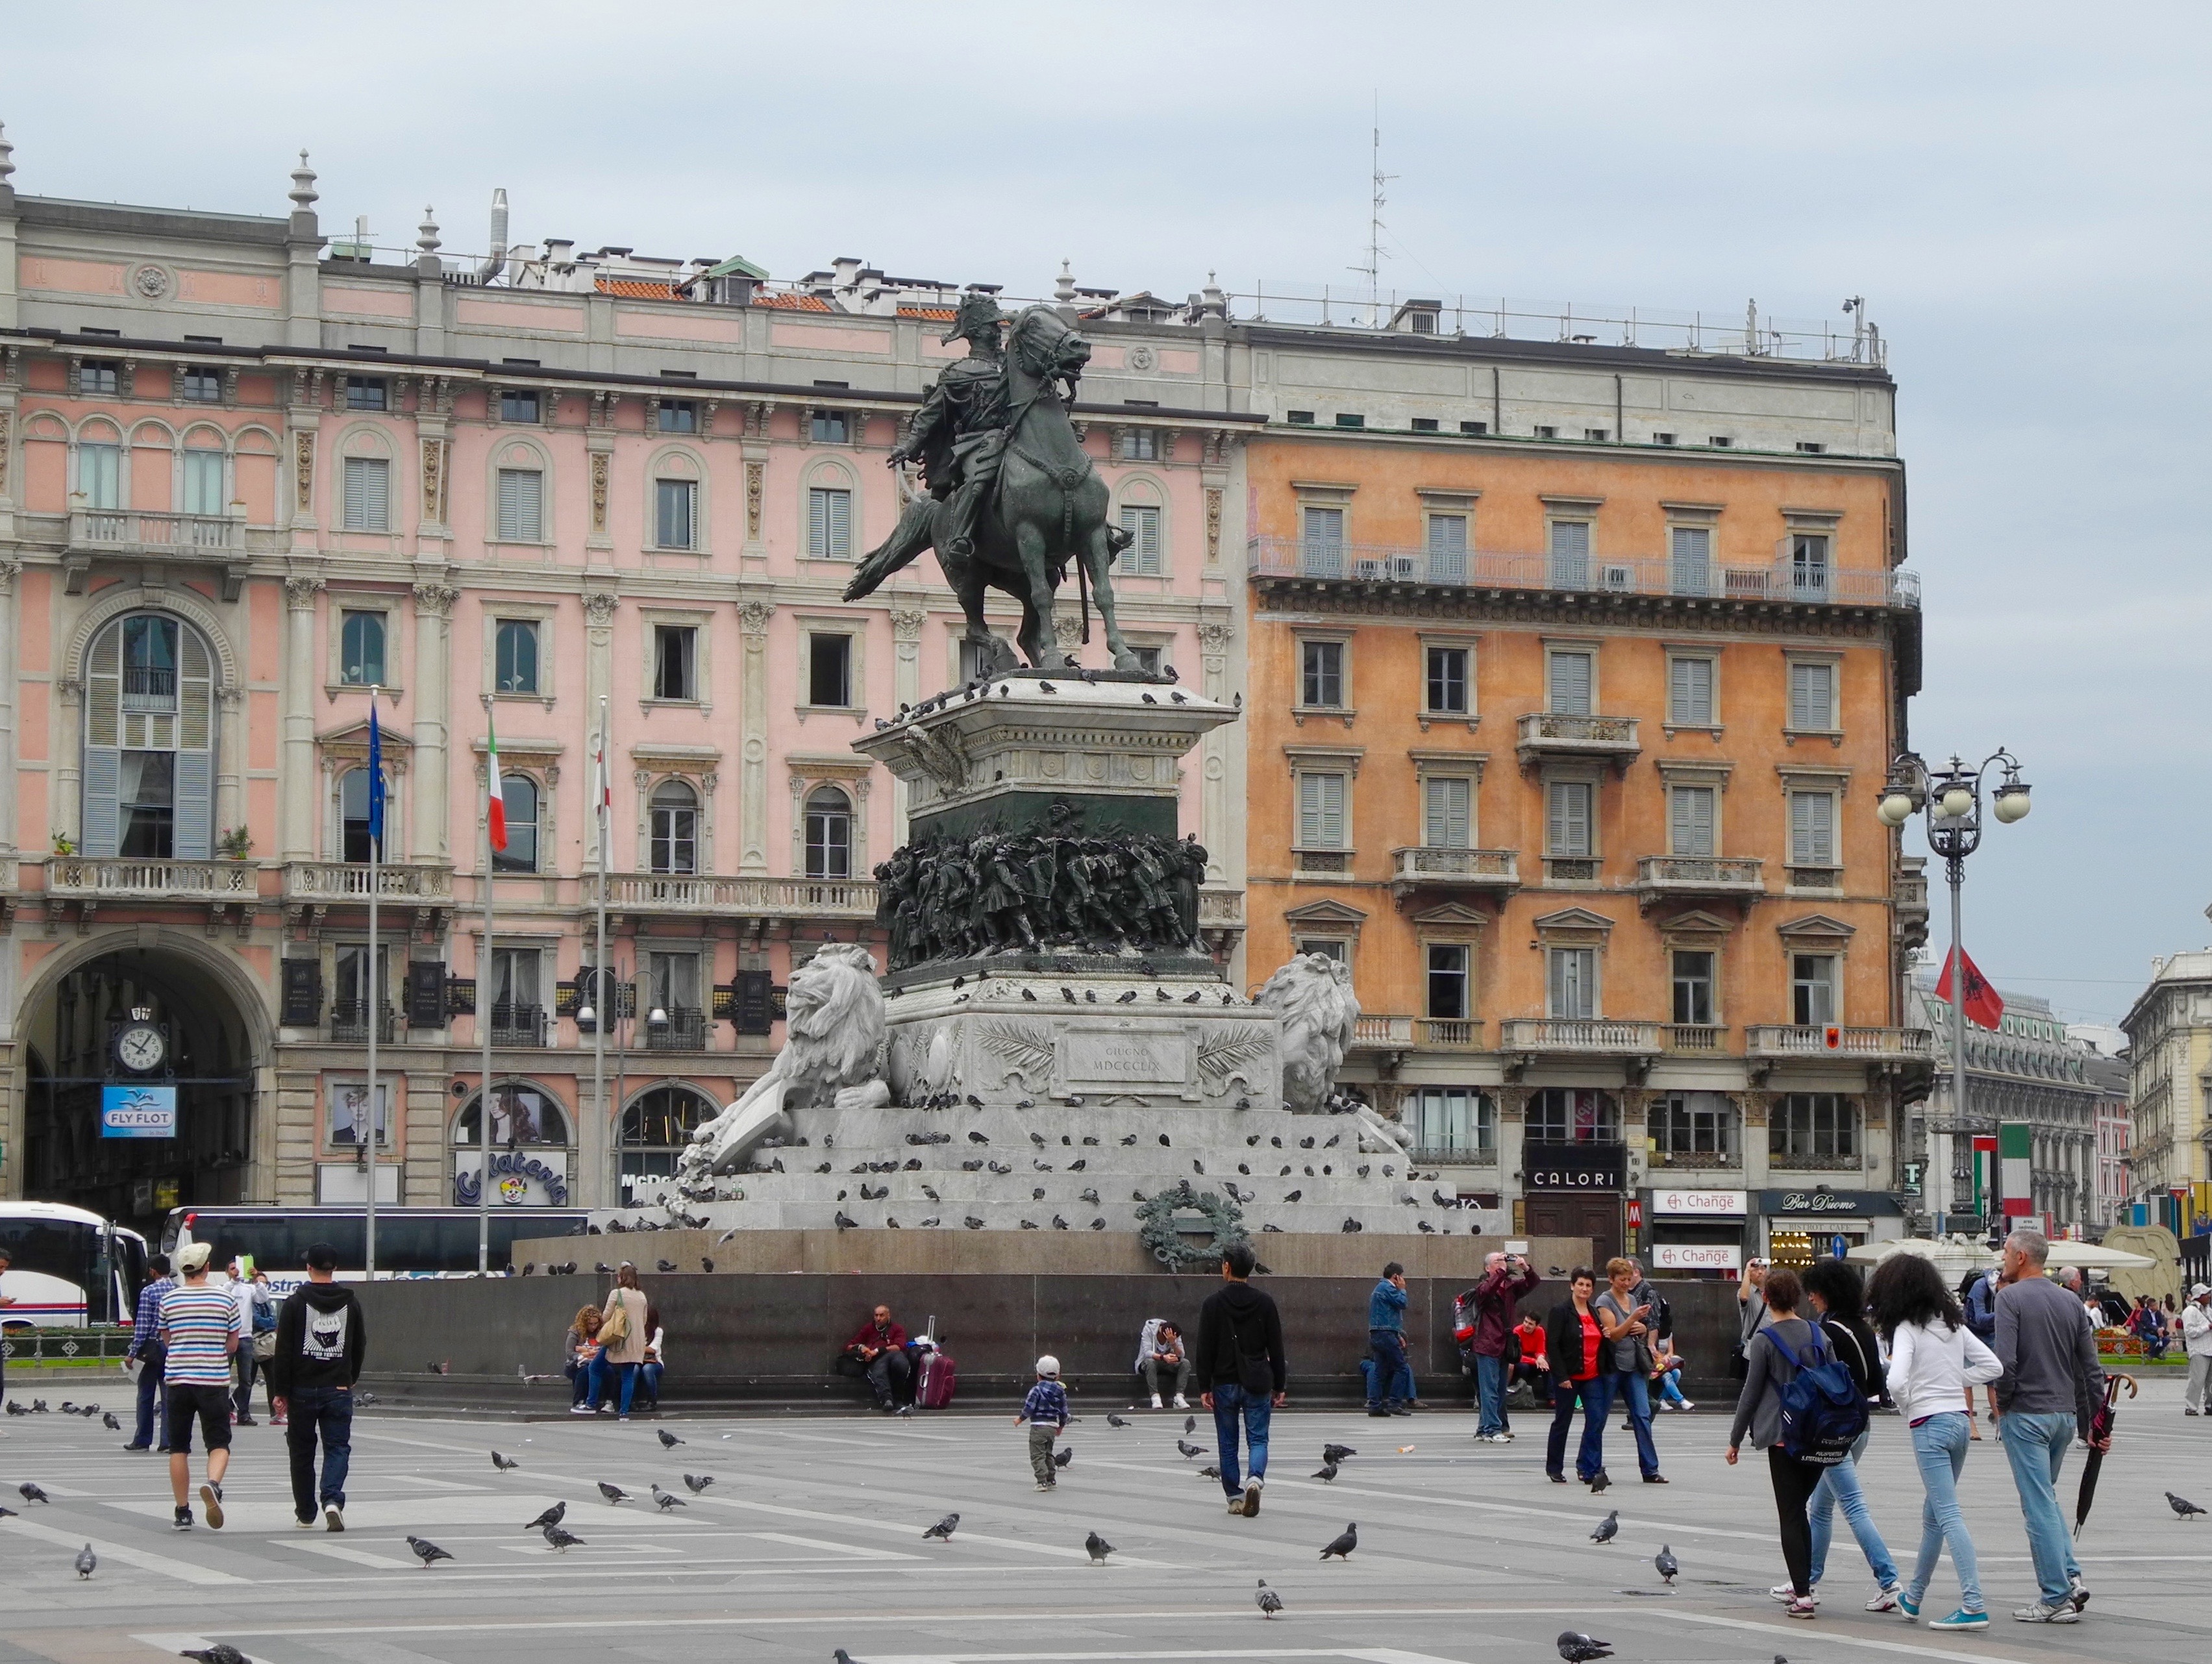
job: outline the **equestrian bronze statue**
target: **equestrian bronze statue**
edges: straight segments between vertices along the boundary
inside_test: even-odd
[[[1019,599],[1024,611],[1018,642],[1029,665],[1042,670],[1069,665],[1054,629],[1054,596],[1073,562],[1078,576],[1084,640],[1088,640],[1090,599],[1094,597],[1116,670],[1141,670],[1117,622],[1108,568],[1131,536],[1108,520],[1109,491],[1073,431],[1067,414],[1091,348],[1051,307],[1032,305],[1015,316],[1001,345],[1002,317],[988,295],[966,294],[945,340],[967,339],[970,355],[945,369],[889,458],[892,467],[918,461],[928,494],[910,501],[889,538],[863,558],[844,598],[860,599],[932,547],[967,616],[965,635],[985,676],[1016,668],[1015,655],[988,628],[983,616],[985,591],[994,586]]]

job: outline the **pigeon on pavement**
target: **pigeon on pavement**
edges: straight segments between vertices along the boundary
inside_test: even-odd
[[[948,1514],[922,1533],[925,1540],[936,1539],[949,1543],[958,1525],[961,1515],[956,1511]]]
[[[1348,1523],[1346,1531],[1335,1539],[1322,1551],[1320,1558],[1324,1560],[1332,1556],[1348,1560],[1349,1554],[1355,1550],[1358,1543],[1356,1522]]]
[[[696,1495],[702,1493],[715,1481],[713,1475],[702,1475],[696,1476],[687,1473],[682,1476],[684,1484]]]
[[[1132,1424],[1122,1418],[1109,1412],[1106,1418],[1109,1426],[1117,1428],[1125,1428]]]
[[[1559,1655],[1565,1664],[1586,1664],[1612,1656],[1611,1643],[1598,1640],[1581,1632],[1566,1631],[1561,1632],[1556,1643]]]
[[[101,1416],[103,1425],[110,1430],[121,1430],[121,1424],[112,1412],[103,1412]]]
[[[688,1506],[683,1500],[664,1491],[655,1483],[651,1485],[651,1494],[653,1501],[664,1513],[674,1508]]]
[[[1187,1460],[1206,1454],[1207,1448],[1200,1445],[1193,1444],[1182,1438],[1177,1438],[1176,1446],[1179,1452]]]
[[[1187,1416],[1183,1431],[1186,1436],[1194,1433],[1197,1424],[1195,1416]]]
[[[566,1501],[562,1500],[548,1508],[525,1527],[524,1530],[544,1529],[558,1525],[564,1517],[567,1505]]]
[[[1085,1543],[1086,1549],[1093,1564],[1103,1564],[1109,1555],[1114,1552],[1113,1547],[1094,1529],[1088,1533]]]
[[[450,1553],[426,1540],[410,1534],[405,1540],[410,1549],[421,1560],[426,1570],[437,1560],[454,1558]]]
[[[1264,1618],[1272,1619],[1282,1608],[1283,1604],[1279,1595],[1268,1587],[1264,1578],[1257,1581],[1255,1598],[1255,1603]]]
[[[1074,1454],[1072,1447],[1065,1447],[1055,1452],[1051,1459],[1054,1467],[1064,1469],[1071,1464]]]
[[[0,1506],[0,1518],[20,1517],[19,1511]]]
[[[656,1433],[659,1440],[664,1448],[672,1448],[679,1444],[685,1443],[684,1440],[664,1429],[657,1429]]]
[[[550,1522],[543,1527],[543,1533],[550,1547],[564,1553],[569,1546],[583,1545],[584,1540],[570,1533],[556,1523]]]
[[[623,1501],[629,1500],[629,1495],[618,1487],[605,1482],[597,1482],[598,1490],[611,1505],[617,1505]]]
[[[1662,1549],[1655,1558],[1654,1564],[1665,1583],[1671,1586],[1680,1570],[1679,1564],[1672,1554],[1670,1545],[1662,1544]]]
[[[1610,1487],[1609,1475],[1601,1468],[1589,1484],[1593,1494],[1601,1493]]]
[[[1589,1540],[1601,1544],[1611,1541],[1618,1533],[1618,1509],[1610,1512],[1591,1533]]]
[[[2185,1520],[2191,1515],[2205,1514],[2207,1510],[2172,1492],[2163,1493],[2176,1515]],[[31,1496],[34,1488],[27,1485],[23,1487],[26,1496]],[[42,1495],[33,1499],[45,1501]]]
[[[237,1649],[227,1643],[217,1643],[204,1649],[185,1649],[179,1655],[198,1661],[202,1664],[248,1664],[245,1655]]]
[[[512,1471],[519,1467],[519,1462],[515,1460],[505,1457],[495,1448],[489,1452],[495,1471],[503,1472]]]
[[[1218,1479],[1221,1477],[1220,1471],[1218,1466],[1210,1464],[1198,1470],[1198,1477],[1204,1479]]]
[[[98,1558],[88,1541],[76,1558],[74,1564],[81,1580],[88,1580],[97,1568]]]
[[[1339,1465],[1334,1461],[1325,1462],[1322,1467],[1311,1476],[1325,1482],[1332,1482],[1337,1478],[1339,1472]]]
[[[26,1500],[43,1504],[49,1503],[50,1499],[38,1485],[27,1481],[21,1484],[18,1488],[20,1493]]]
[[[1338,1463],[1349,1457],[1358,1454],[1354,1448],[1332,1442],[1325,1445],[1322,1454],[1322,1459],[1325,1462]]]

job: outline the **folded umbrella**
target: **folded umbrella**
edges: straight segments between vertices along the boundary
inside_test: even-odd
[[[2137,1384],[2132,1377],[2117,1374],[2107,1375],[2104,1400],[2092,1415],[2089,1434],[2089,1451],[2078,1491],[2074,1533],[2080,1538],[2093,1504],[2099,1475],[2106,1452],[2102,1446],[2109,1440],[2116,1418],[2116,1400],[2124,1384],[2130,1399],[2137,1395]]]

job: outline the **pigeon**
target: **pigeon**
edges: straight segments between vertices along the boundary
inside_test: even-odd
[[[248,1664],[245,1655],[237,1649],[227,1643],[217,1643],[204,1649],[187,1649],[181,1651],[179,1655],[198,1661],[200,1664]]]
[[[702,1475],[696,1476],[687,1473],[682,1476],[683,1482],[694,1495],[702,1493],[715,1482],[713,1475]]]
[[[1325,1444],[1322,1459],[1328,1463],[1335,1464],[1358,1454],[1355,1448],[1333,1443]]]
[[[683,1500],[664,1491],[655,1483],[651,1485],[651,1494],[653,1501],[664,1513],[674,1508],[688,1506]]]
[[[1148,705],[1156,705],[1159,702],[1157,698],[1148,693],[1140,693],[1140,701]]]
[[[664,1448],[672,1448],[686,1442],[665,1429],[658,1429],[656,1431],[659,1441]]]
[[[1040,679],[1036,685],[1041,692],[1049,695],[1055,694],[1059,690],[1048,682]]]
[[[0,1518],[20,1517],[18,1511],[0,1506]]]
[[[1204,1479],[1220,1479],[1220,1470],[1217,1466],[1210,1464],[1198,1471],[1198,1477]]]
[[[1271,1619],[1282,1609],[1283,1604],[1279,1595],[1268,1587],[1264,1578],[1258,1581],[1255,1596],[1255,1604],[1265,1618]]]
[[[702,1271],[708,1273],[713,1273],[715,1268],[714,1260],[708,1257],[702,1256],[701,1261]]]
[[[967,1229],[979,1230],[984,1227],[986,1222],[981,1218],[971,1215],[964,1217],[963,1223]]]
[[[1051,1459],[1054,1467],[1064,1469],[1071,1464],[1074,1454],[1072,1447],[1067,1447],[1056,1451]]]
[[[542,1530],[558,1525],[564,1517],[567,1505],[565,1500],[556,1503],[544,1511],[525,1527],[525,1530]]]
[[[1176,1440],[1176,1447],[1181,1454],[1187,1460],[1206,1454],[1206,1447],[1194,1445],[1182,1438]]]
[[[948,1514],[922,1533],[924,1540],[934,1539],[949,1543],[959,1523],[961,1515],[956,1511]]]
[[[1122,1138],[1120,1142],[1123,1147],[1133,1146],[1138,1141],[1138,1134],[1131,1133]]]
[[[87,1542],[75,1560],[74,1564],[81,1580],[88,1580],[97,1568],[98,1558],[90,1544]]]
[[[1334,1461],[1325,1462],[1322,1467],[1311,1476],[1325,1482],[1333,1482],[1338,1477],[1339,1465]]]
[[[2203,1515],[2207,1510],[2169,1491],[2163,1493],[2176,1515],[2185,1520],[2193,1515]],[[34,1487],[27,1485],[23,1487],[24,1494],[35,1500],[45,1501],[43,1495],[34,1495]]]
[[[1078,1003],[1077,996],[1072,989],[1063,986],[1059,989],[1066,1003],[1072,1004]]]
[[[1133,988],[1126,991],[1116,998],[1115,1003],[1119,1004],[1133,1003],[1139,998],[1138,991]]]
[[[550,1522],[543,1528],[543,1534],[550,1547],[558,1552],[565,1552],[571,1546],[583,1546],[585,1540],[570,1533],[557,1524]]]
[[[519,1467],[519,1462],[513,1459],[507,1458],[495,1449],[489,1451],[495,1471],[501,1472],[512,1471]]]
[[[110,1430],[121,1430],[121,1424],[112,1412],[103,1412],[101,1418],[103,1425]]]
[[[1320,1557],[1323,1561],[1333,1555],[1346,1560],[1358,1546],[1356,1522],[1350,1522],[1344,1533],[1336,1538],[1322,1551]]]
[[[1610,1487],[1609,1475],[1601,1469],[1591,1482],[1590,1487],[1593,1494],[1601,1493]]]
[[[1557,1641],[1559,1655],[1565,1664],[1586,1664],[1612,1656],[1611,1643],[1595,1639],[1585,1634],[1571,1631],[1560,1632]]]
[[[989,1140],[987,1135],[979,1131],[972,1130],[967,1135],[970,1142],[980,1145],[988,1145]]]
[[[1181,1003],[1194,1005],[1200,1002],[1203,997],[1203,990],[1194,990],[1184,998]]]
[[[404,1539],[410,1549],[421,1560],[426,1570],[437,1560],[454,1558],[450,1553],[428,1540],[410,1534]]]
[[[1113,1546],[1109,1543],[1094,1529],[1088,1533],[1085,1541],[1085,1547],[1094,1564],[1104,1563],[1108,1556],[1114,1552]]]
[[[1183,1430],[1186,1436],[1194,1434],[1197,1425],[1194,1415],[1187,1416]]]
[[[833,1223],[840,1231],[858,1228],[858,1222],[846,1216],[841,1208],[833,1214]]]
[[[1671,1552],[1670,1545],[1662,1544],[1662,1547],[1654,1559],[1655,1567],[1666,1584],[1671,1586],[1680,1570],[1679,1564]]]
[[[1036,996],[1033,990],[1025,987],[1021,989],[1021,996],[1024,1000],[1032,1003],[1036,1003]]]
[[[1127,1428],[1131,1424],[1122,1418],[1109,1412],[1105,1418],[1109,1427],[1119,1428]]]
[[[1618,1533],[1618,1509],[1610,1512],[1591,1533],[1589,1540],[1601,1544],[1611,1541]]]
[[[18,1487],[20,1494],[27,1501],[46,1504],[50,1503],[50,1499],[39,1485],[31,1482],[23,1482]]]
[[[433,1362],[426,1364],[426,1371],[443,1376],[450,1373],[450,1361]]]
[[[659,1258],[656,1262],[656,1269],[662,1273],[669,1273],[676,1272],[678,1268],[677,1262]]]
[[[616,1505],[630,1499],[628,1494],[617,1486],[603,1482],[597,1482],[597,1488],[610,1505]]]

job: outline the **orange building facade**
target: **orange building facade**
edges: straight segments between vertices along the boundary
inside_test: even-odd
[[[1392,386],[1432,387],[1439,363],[1495,392],[1489,343],[1402,339],[1297,340],[1302,364],[1331,355],[1350,393],[1277,388],[1284,409],[1244,449],[1248,542],[1248,960],[1255,979],[1298,950],[1348,962],[1364,1014],[1342,1081],[1413,1127],[1443,1187],[1510,1214],[1514,1230],[1638,1241],[1667,1269],[1723,1271],[1791,1231],[1887,1236],[1899,1109],[1925,1090],[1928,1036],[1905,1026],[1900,950],[1924,932],[1924,900],[1873,810],[1918,677],[1918,587],[1904,559],[1903,469],[1887,452],[1889,378],[1873,365],[1778,365],[1571,345],[1545,350],[1570,370],[1515,361],[1502,374],[1613,383],[1615,422],[1582,428],[1532,403],[1518,424],[1488,398],[1468,403],[1490,422],[1407,415],[1439,402],[1390,404]],[[1854,434],[1784,443],[1792,406],[1858,418]],[[1754,450],[1713,431],[1730,408],[1766,413]],[[1644,388],[1644,432],[1619,389]]]

